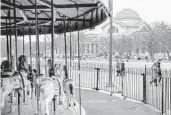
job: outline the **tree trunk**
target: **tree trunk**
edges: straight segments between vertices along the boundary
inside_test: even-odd
[[[163,47],[166,52],[168,57],[168,61],[170,61],[171,60],[168,48],[165,44],[164,46],[164,43],[157,42],[162,46],[163,46]]]
[[[154,52],[152,51],[148,52],[150,53],[150,58],[153,63],[154,60]]]
[[[166,51],[168,57],[168,61],[170,61],[171,59],[169,52],[170,51]]]

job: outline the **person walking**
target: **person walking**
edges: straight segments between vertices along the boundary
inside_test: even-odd
[[[159,83],[160,83],[162,78],[161,65],[161,61],[159,60],[157,61],[158,65],[157,67],[158,69],[158,73]]]
[[[121,65],[118,59],[116,61],[116,73],[117,73],[116,77],[118,77],[120,75],[121,69]]]
[[[151,85],[154,81],[155,85],[156,87],[157,85],[157,80],[159,77],[159,83],[161,80],[161,75],[162,77],[161,73],[160,60],[159,60],[153,64],[151,68],[152,70],[152,81],[149,82]]]
[[[125,76],[125,64],[123,60],[121,63],[121,75],[124,76]]]

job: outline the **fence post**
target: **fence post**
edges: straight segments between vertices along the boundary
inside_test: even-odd
[[[146,79],[147,69],[145,64],[145,72],[146,73],[142,74],[143,78],[143,102],[146,103],[147,102],[146,98],[147,100],[146,95]]]
[[[97,79],[96,86],[95,90],[99,90],[98,83],[99,85],[99,74],[100,68],[95,68],[97,71]]]

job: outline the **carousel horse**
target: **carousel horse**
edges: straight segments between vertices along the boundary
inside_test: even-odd
[[[54,97],[55,93],[54,84],[53,79],[52,79],[48,77],[44,77],[46,78],[42,78],[40,81],[39,87],[40,95],[40,103],[41,111],[45,110],[45,114],[49,115],[49,105],[52,101]]]
[[[67,98],[68,106],[70,107],[73,102],[74,107],[75,105],[75,101],[74,103],[75,95],[75,87],[73,79],[68,78],[63,80],[64,91]],[[69,75],[67,73],[66,66],[64,66],[64,68],[65,76]]]
[[[4,68],[1,74],[1,105],[0,109],[2,110],[4,108],[5,104],[5,100],[8,95],[11,94],[12,91],[14,86],[14,80],[12,76],[13,76],[13,71],[9,69],[6,69]],[[4,64],[3,62],[2,65]]]
[[[12,71],[12,69],[10,69],[9,63],[6,62],[4,66],[3,64],[4,64],[3,62],[1,68],[2,66],[4,67],[2,73],[1,72],[1,77],[2,85],[1,83],[2,93],[2,101],[1,110],[4,107],[5,103],[5,98],[16,89],[21,89],[23,92],[24,99],[23,101],[25,102],[26,93],[27,95],[31,89],[30,87],[30,83],[28,79],[27,81],[27,65],[28,65],[27,63],[26,56],[22,55],[19,58],[19,71],[17,72]]]
[[[58,99],[59,96],[59,104],[60,104],[62,100],[61,98],[64,93],[63,94],[62,87],[60,79],[55,76],[56,75],[56,71],[54,72],[53,73],[52,69],[50,69],[49,72],[50,77],[46,77],[41,74],[42,75],[37,75],[42,77],[38,77],[37,80],[39,81],[38,86],[39,84],[40,98],[40,106],[42,113],[44,109],[45,110],[45,114],[47,115],[51,114],[49,112],[49,105],[55,97],[55,99]]]
[[[74,81],[71,79],[65,79],[63,85],[64,83],[64,91],[67,98],[68,106],[70,107],[73,102],[74,107],[75,105],[75,101],[74,103],[75,95],[75,90]]]
[[[21,89],[23,89],[22,92],[23,90],[24,101],[25,103],[25,99],[26,95],[29,95],[30,97],[31,87],[31,83],[29,79],[28,81],[28,72],[29,66],[27,61],[27,57],[25,55],[21,55],[19,58],[19,70],[18,71],[19,75],[22,80],[23,85],[22,85]]]
[[[33,98],[33,93],[35,90],[36,82],[35,84],[36,80],[36,76],[37,78],[36,74],[37,72],[34,68],[32,71],[32,68],[29,64],[29,73],[27,77],[28,81],[29,80],[31,84],[31,89],[32,95],[31,93],[31,98]]]

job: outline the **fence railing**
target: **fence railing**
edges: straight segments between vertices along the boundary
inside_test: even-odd
[[[162,75],[160,83],[158,79],[157,83],[157,87],[154,83],[150,84],[150,82],[154,76],[152,71],[151,68],[143,67],[145,68],[132,68],[130,67],[126,68],[124,76],[116,76],[116,71],[114,65],[113,67],[112,84],[109,84],[109,73],[108,65],[102,64],[93,64],[81,63],[81,71],[80,69],[81,75],[80,84],[82,87],[91,88],[98,90],[104,90],[113,93],[119,93],[126,98],[129,98],[144,102],[144,103],[149,105],[160,111],[162,113],[167,115],[171,115],[171,70],[162,70]],[[73,62],[71,66],[71,73],[70,71],[71,78],[73,78],[75,82],[76,87],[79,83],[78,72],[78,68],[77,63]]]
[[[158,110],[162,113],[166,115],[171,115],[171,70],[162,70],[162,74],[161,81],[159,81],[156,87],[155,84],[151,84],[149,83],[152,79],[154,76],[152,69],[145,66],[144,68],[136,67],[126,67],[125,74],[124,76],[116,76],[116,72],[115,65],[113,65],[112,78],[112,84],[109,84],[109,68],[108,64],[101,64],[87,63],[81,62],[81,68],[80,72],[81,74],[80,83],[81,87],[92,88],[98,90],[102,90],[107,91],[113,93],[119,93],[126,98],[129,98],[141,101],[146,104]],[[78,63],[76,62],[72,62],[71,64],[71,68],[68,70],[69,72],[70,77],[74,79],[76,87],[77,86],[79,85],[78,67]],[[42,62],[43,65],[41,67],[44,67],[44,63]],[[44,69],[43,68],[40,70],[44,71]],[[35,65],[33,62],[33,66]],[[68,63],[68,67],[70,66]]]

